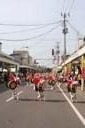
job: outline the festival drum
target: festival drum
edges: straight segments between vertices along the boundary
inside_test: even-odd
[[[17,83],[15,81],[11,81],[8,83],[8,87],[13,90],[17,87]]]
[[[52,79],[51,83],[53,86],[57,83],[53,80]]]

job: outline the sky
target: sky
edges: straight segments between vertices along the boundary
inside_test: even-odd
[[[63,26],[63,18],[61,15],[61,11],[63,15],[65,12],[67,15],[67,23],[68,30],[66,46],[67,48],[67,53],[70,54],[75,50],[77,49],[78,45],[78,38],[80,37],[84,37],[85,33],[85,1],[83,0],[4,0],[0,0],[0,40],[3,44],[2,49],[5,53],[9,54],[13,52],[13,50],[19,49],[21,48],[28,47],[29,54],[35,59],[39,62],[40,65],[51,66],[55,65],[57,63],[53,64],[53,58],[51,54],[52,48],[55,49],[57,42],[59,42],[60,49],[60,53],[63,54],[64,49],[63,42],[63,36],[62,32]]]

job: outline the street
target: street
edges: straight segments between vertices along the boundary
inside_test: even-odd
[[[8,90],[0,94],[0,128],[63,128],[61,127],[68,128],[84,128],[85,126],[85,102],[82,98],[80,94],[77,94],[78,99],[77,103],[73,103],[69,104],[70,100],[69,101],[68,93],[65,87],[66,86],[60,87],[56,85],[56,86],[55,90],[50,90],[49,86],[45,89],[44,94],[46,99],[41,101],[38,100],[36,92],[33,90],[33,86],[25,87],[27,86],[22,87],[22,86],[17,89],[17,91],[19,95],[19,101],[14,100],[11,96],[11,90]],[[78,113],[79,112],[80,115],[77,115],[75,111],[76,109]],[[73,110],[72,105],[75,107],[75,110]],[[64,92],[65,96],[63,95]],[[65,97],[66,95],[67,99]],[[63,93],[62,92],[63,90]]]
[[[77,0],[2,0],[0,3],[0,128],[85,128],[85,1]]]

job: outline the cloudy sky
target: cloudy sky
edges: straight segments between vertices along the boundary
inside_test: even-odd
[[[2,41],[3,45],[3,51],[8,54],[12,53],[13,51],[14,50],[19,49],[25,47],[29,47],[28,49],[31,56],[36,59],[41,59],[36,61],[43,65],[47,65],[51,66],[53,64],[51,52],[51,49],[56,47],[56,42],[59,42],[61,54],[63,53],[63,36],[62,32],[63,26],[63,17],[61,16],[61,12],[67,14],[67,24],[68,29],[67,40],[67,53],[72,53],[78,46],[78,42],[77,44],[78,37],[83,37],[85,34],[85,1],[83,0],[4,0],[0,0],[0,40]],[[68,16],[69,13],[70,16]]]

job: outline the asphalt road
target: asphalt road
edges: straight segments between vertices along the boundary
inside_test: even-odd
[[[33,90],[33,86],[29,86],[31,87],[19,87],[17,90],[18,95],[19,93],[19,101],[14,100],[11,96],[11,90],[8,90],[2,93],[0,93],[0,128],[83,128],[85,127],[84,123],[85,119],[85,100],[80,97],[82,96],[78,95],[77,98],[78,96],[78,102],[76,103],[71,103],[70,105],[70,101],[68,98],[68,93],[65,87],[58,88],[56,85],[56,89],[52,91],[48,86],[44,92],[44,93],[46,100],[40,101],[37,99],[37,95],[35,91]],[[77,113],[78,111],[80,115],[76,115],[78,114],[74,111],[77,110]],[[73,105],[75,109],[75,110],[73,109],[71,105]],[[64,94],[62,92],[64,89]],[[65,96],[63,95],[65,94]],[[67,100],[66,98],[67,96]]]

